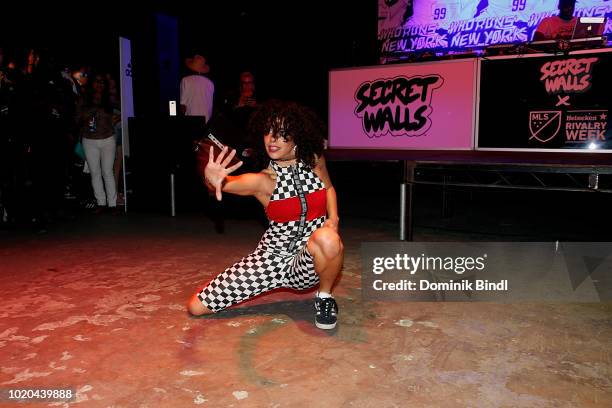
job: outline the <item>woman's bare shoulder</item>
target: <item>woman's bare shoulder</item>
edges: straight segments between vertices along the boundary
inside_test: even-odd
[[[273,168],[271,167],[267,167],[259,172],[258,174],[262,179],[262,181],[260,181],[266,185],[271,186],[273,190],[276,183],[277,175]]]

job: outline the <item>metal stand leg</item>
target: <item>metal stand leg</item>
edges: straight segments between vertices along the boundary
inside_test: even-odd
[[[413,240],[413,193],[414,171],[416,163],[412,161],[403,161],[403,179],[400,188],[400,240],[411,241]]]
[[[171,205],[171,216],[175,218],[176,213],[175,208],[175,190],[174,175],[172,172],[170,175],[170,185]]]
[[[124,209],[124,213],[128,213],[128,187],[127,180],[126,159],[126,153],[125,153],[122,148],[122,171],[123,187]]]

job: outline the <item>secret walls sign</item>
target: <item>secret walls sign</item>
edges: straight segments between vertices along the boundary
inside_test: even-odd
[[[504,149],[553,151],[558,150],[581,151],[612,151],[612,137],[608,119],[612,97],[610,74],[612,70],[612,52],[588,52],[563,55],[484,60],[481,64],[481,74],[478,141],[478,149]]]

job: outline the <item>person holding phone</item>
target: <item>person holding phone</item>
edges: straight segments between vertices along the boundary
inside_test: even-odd
[[[238,101],[236,105],[237,108],[243,107],[247,106],[252,108],[257,105],[257,101],[255,95],[255,79],[253,74],[249,71],[245,71],[240,74],[240,93]]]

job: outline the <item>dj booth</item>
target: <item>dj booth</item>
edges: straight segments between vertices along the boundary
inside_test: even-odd
[[[584,50],[593,50],[606,47],[607,38],[599,36],[597,37],[580,38],[567,40],[545,40],[522,43],[505,43],[492,45],[488,46],[482,50],[485,56],[502,55],[511,55],[533,53],[560,53]]]
[[[612,99],[611,95],[612,49],[603,48],[544,53],[493,55],[468,58],[334,70],[330,72],[329,119],[330,151],[326,154],[333,160],[395,160],[403,162],[404,173],[400,198],[400,239],[412,240],[412,208],[413,186],[419,184],[439,185],[444,189],[452,186],[509,189],[545,189],[607,193],[612,193],[612,136],[608,120]]]

